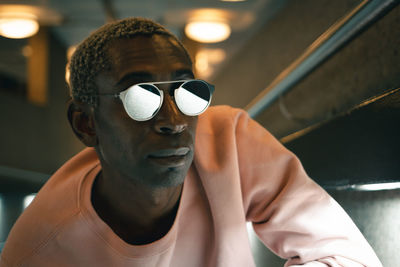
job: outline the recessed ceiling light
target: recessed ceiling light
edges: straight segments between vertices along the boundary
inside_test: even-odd
[[[206,21],[193,21],[188,23],[185,28],[185,32],[188,37],[196,41],[206,43],[211,43],[220,42],[225,40],[229,37],[231,33],[231,29],[229,25],[224,22],[214,21],[210,21],[204,20]]]
[[[2,14],[0,18],[0,35],[4,36],[4,37],[17,39],[30,37],[38,32],[39,28],[39,24],[34,16],[30,14],[22,13],[10,13],[6,14]]]
[[[11,38],[25,38],[33,35],[37,32],[39,28],[39,24],[48,25],[56,25],[60,24],[62,20],[62,16],[56,12],[48,8],[39,6],[31,5],[0,4],[0,34],[6,37]]]

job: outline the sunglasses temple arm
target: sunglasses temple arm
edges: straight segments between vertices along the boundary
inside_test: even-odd
[[[214,93],[215,89],[215,86],[210,84],[209,84],[211,91],[211,93]]]

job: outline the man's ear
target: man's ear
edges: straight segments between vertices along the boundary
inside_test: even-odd
[[[97,145],[97,138],[94,123],[93,112],[91,112],[90,108],[83,104],[77,103],[72,100],[68,103],[68,109],[67,114],[70,125],[75,134],[85,145],[89,147],[93,147]]]

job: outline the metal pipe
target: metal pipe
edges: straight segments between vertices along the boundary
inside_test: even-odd
[[[115,9],[113,0],[101,0],[102,5],[104,9],[106,21],[106,23],[112,22],[117,20],[117,16],[116,11]]]
[[[0,177],[8,179],[10,179],[27,183],[42,184],[43,184],[47,181],[50,176],[49,174],[42,173],[38,172],[19,169],[0,165]]]
[[[293,86],[310,73],[318,66],[364,30],[373,22],[385,14],[400,2],[399,0],[364,0],[354,9],[347,15],[334,24],[308,47],[302,55],[298,58],[275,78],[270,85],[257,95],[245,108],[249,114],[253,118],[259,114]]]

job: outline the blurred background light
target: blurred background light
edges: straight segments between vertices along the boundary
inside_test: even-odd
[[[36,194],[37,193],[32,193],[34,194],[30,194],[24,197],[23,202],[23,209],[27,208],[33,200],[35,198]]]
[[[31,36],[37,33],[39,29],[39,24],[36,19],[34,15],[26,13],[2,13],[0,19],[0,35],[9,38],[17,39],[26,38]]]
[[[19,39],[31,37],[38,32],[40,25],[51,26],[60,25],[63,19],[63,17],[56,11],[43,5],[34,5],[35,1],[32,1],[32,5],[21,4],[17,4],[18,1],[14,1],[15,4],[0,4],[0,35],[8,38]]]
[[[385,190],[389,190],[400,189],[400,182],[391,182],[389,183],[376,183],[372,184],[354,185],[352,188],[356,189],[354,190],[367,191],[372,191]]]
[[[194,21],[188,23],[185,28],[185,32],[188,37],[196,41],[204,43],[213,43],[220,42],[226,40],[230,36],[231,32],[231,28],[227,23],[218,21]]]
[[[202,49],[197,52],[195,58],[195,64],[196,74],[205,79],[212,75],[215,69],[215,66],[222,62],[226,57],[226,53],[223,49],[219,48],[214,48],[216,49]]]

